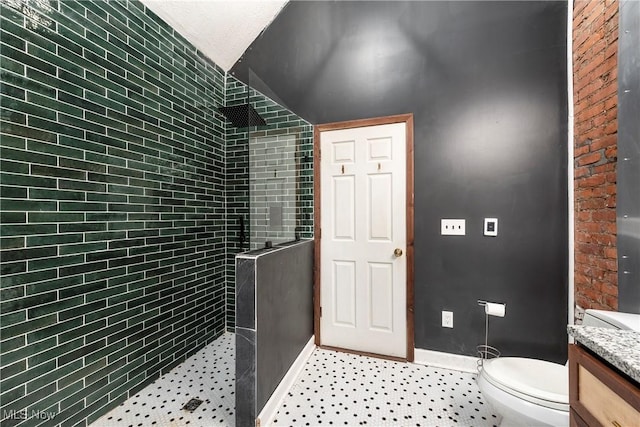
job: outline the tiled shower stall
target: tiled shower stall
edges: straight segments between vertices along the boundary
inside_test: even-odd
[[[1,17],[1,219],[1,396],[2,426],[31,425],[86,426],[235,325],[234,256],[250,247],[239,240],[241,215],[249,223],[249,130],[234,128],[217,112],[217,107],[249,101],[270,125],[259,130],[267,136],[286,134],[288,128],[295,129],[299,176],[296,188],[300,236],[312,236],[312,128],[307,122],[228,75],[138,1],[1,0]],[[31,416],[40,412],[54,416],[50,420]]]

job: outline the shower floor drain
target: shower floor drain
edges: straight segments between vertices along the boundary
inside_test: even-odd
[[[192,412],[200,406],[203,402],[202,400],[195,398],[193,398],[187,402],[183,407],[182,410],[186,410],[190,412]]]

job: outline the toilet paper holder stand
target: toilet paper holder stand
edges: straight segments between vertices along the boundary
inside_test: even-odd
[[[488,345],[489,315],[485,309],[485,343],[477,346],[478,359],[477,366],[479,372],[482,368],[484,360],[494,358],[500,357],[500,351],[496,348],[492,346]],[[488,302],[483,300],[478,300],[477,302],[479,306],[485,307]]]

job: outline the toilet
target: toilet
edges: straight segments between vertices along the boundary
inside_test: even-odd
[[[484,361],[482,369],[477,380],[480,391],[485,399],[502,417],[501,426],[569,426],[568,370],[566,366],[541,360],[513,357],[503,357]]]
[[[541,360],[515,357],[500,357],[483,361],[483,365],[477,379],[478,386],[484,398],[502,417],[501,426],[569,426],[568,366]],[[621,329],[636,329],[638,321],[637,315],[599,310],[586,310],[583,325]]]

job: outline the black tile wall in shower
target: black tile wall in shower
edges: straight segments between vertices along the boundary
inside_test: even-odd
[[[222,333],[225,327],[225,144],[224,124],[215,114],[215,107],[224,104],[224,72],[138,1],[40,1],[10,0],[1,3],[1,159],[1,257],[1,400],[2,426],[41,424],[34,416],[43,413],[52,418],[41,425],[85,426]]]
[[[244,128],[234,128],[229,121],[226,125],[226,177],[227,247],[226,270],[227,317],[226,322],[228,330],[233,331],[235,326],[235,257],[238,253],[249,250],[249,240],[251,236],[249,213],[249,136],[277,134],[290,131],[297,133],[299,140],[299,182],[297,193],[299,210],[297,214],[299,218],[300,234],[301,238],[313,238],[313,127],[309,123],[261,93],[251,88],[247,94],[247,86],[227,73],[225,99],[227,107],[247,103],[247,98],[255,110],[267,121],[267,126]],[[246,240],[245,244],[240,244],[240,217],[243,217]]]

